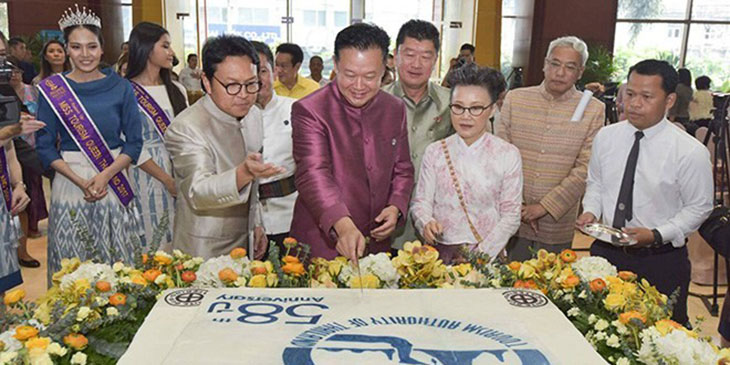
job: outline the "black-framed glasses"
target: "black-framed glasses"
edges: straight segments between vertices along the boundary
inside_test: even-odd
[[[495,103],[491,103],[486,106],[477,106],[465,107],[461,105],[457,104],[449,104],[450,111],[456,115],[460,115],[464,114],[464,112],[468,110],[469,114],[475,117],[477,117],[483,114],[485,110],[489,109]]]
[[[221,84],[225,89],[227,93],[232,96],[238,95],[242,89],[245,89],[247,93],[251,94],[255,94],[260,90],[262,85],[261,81],[254,81],[243,84],[239,83],[232,82],[234,83],[225,84],[220,80],[214,76],[212,77]]]

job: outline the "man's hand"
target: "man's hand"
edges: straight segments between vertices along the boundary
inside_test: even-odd
[[[650,246],[654,241],[654,235],[651,229],[645,228],[634,227],[632,228],[623,228],[623,231],[629,235],[632,238],[638,242],[636,247],[643,247]]]
[[[377,241],[381,241],[387,238],[394,230],[398,219],[399,209],[391,204],[383,209],[379,215],[375,218],[375,222],[379,224],[379,226],[371,231],[371,236]]]
[[[425,225],[424,230],[424,238],[429,245],[435,246],[437,240],[443,233],[443,226],[434,219]]]
[[[275,175],[280,174],[286,171],[283,167],[279,167],[273,164],[269,163],[264,163],[262,155],[259,153],[252,153],[247,156],[243,164],[244,170],[250,175],[254,178],[267,178]]]
[[[259,226],[254,228],[254,258],[258,260],[262,260],[267,252],[268,246],[268,240],[263,227]]]
[[[27,194],[22,184],[18,184],[18,186],[14,189],[12,193],[11,210],[10,214],[14,216],[25,210],[30,201],[30,199]]]
[[[523,206],[521,212],[523,221],[526,222],[534,221],[540,219],[548,213],[546,209],[542,205],[538,203],[539,204],[535,204],[527,205]]]
[[[335,223],[334,228],[338,236],[336,247],[337,252],[355,263],[359,257],[363,256],[365,249],[365,238],[356,226],[350,217],[343,217]]]
[[[577,219],[575,224],[577,228],[581,228],[587,224],[596,223],[597,219],[593,213],[587,212],[582,213]]]

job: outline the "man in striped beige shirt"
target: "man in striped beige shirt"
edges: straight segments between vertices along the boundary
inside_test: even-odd
[[[571,36],[555,39],[550,43],[544,65],[544,81],[538,86],[516,89],[507,94],[501,113],[497,133],[502,138],[518,147],[522,157],[524,181],[523,194],[522,223],[517,234],[506,247],[511,260],[527,260],[541,247],[553,253],[571,247],[574,233],[574,224],[578,210],[578,203],[585,190],[588,163],[593,138],[603,124],[605,115],[604,106],[599,100],[591,97],[582,113],[579,107],[583,94],[575,88],[575,83],[581,78],[588,56],[587,46],[580,38]]]

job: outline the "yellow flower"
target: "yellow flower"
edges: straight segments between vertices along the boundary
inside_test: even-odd
[[[678,329],[682,327],[680,324],[672,320],[668,319],[664,319],[656,322],[654,325],[658,332],[664,336],[670,332],[675,329]]]
[[[155,253],[154,260],[156,262],[160,265],[164,266],[169,265],[172,263],[173,259],[172,257],[164,252],[160,251],[159,251]]]
[[[508,264],[509,269],[513,271],[517,271],[520,269],[521,265],[521,263],[517,261],[513,261]]]
[[[273,264],[269,261],[265,261],[264,264],[265,267],[267,271],[267,273],[271,273],[274,272]]]
[[[4,304],[8,306],[12,305],[20,301],[25,297],[26,293],[23,289],[17,289],[9,291],[5,294],[4,299]]]
[[[569,289],[567,288],[572,288],[576,286],[580,283],[580,280],[576,275],[570,274],[562,280],[561,285],[564,288]]]
[[[530,262],[525,262],[525,263],[521,265],[518,271],[518,276],[524,279],[527,279],[532,278],[536,276],[536,272],[535,267],[531,266],[533,265],[527,264]]]
[[[278,275],[275,273],[270,272],[270,273],[266,275],[266,282],[268,287],[276,287],[278,283]]]
[[[431,246],[426,245],[419,247],[415,247],[412,252],[413,258],[414,261],[419,264],[424,264],[436,261],[439,255],[437,250]]]
[[[453,267],[454,270],[462,277],[467,275],[471,272],[472,268],[470,263],[464,263]]]
[[[631,320],[632,319],[636,318],[637,319],[643,323],[647,322],[646,321],[645,317],[640,313],[637,311],[630,311],[622,313],[619,316],[619,322],[623,324],[628,324]]]
[[[334,277],[338,276],[341,270],[344,265],[341,260],[332,260],[327,263],[327,270],[329,274],[333,277]]]
[[[249,281],[249,286],[252,287],[262,288],[266,287],[266,276],[262,274],[258,274],[251,277]]]
[[[357,276],[353,276],[350,281],[350,288],[361,288],[376,289],[380,287],[380,281],[376,275],[370,274],[366,274],[361,277]]]
[[[41,350],[45,350],[48,346],[51,343],[50,338],[46,337],[34,337],[25,342],[25,347],[30,350],[37,349]]]
[[[74,282],[74,291],[77,293],[85,293],[88,289],[92,288],[90,283],[87,279],[83,278],[79,279]]]
[[[266,266],[263,261],[255,260],[250,262],[250,267],[251,273],[254,275],[265,274],[268,272]]]
[[[614,311],[622,308],[626,303],[626,298],[621,294],[613,293],[609,293],[604,300],[605,307],[610,310]]]
[[[131,276],[131,279],[132,283],[140,285],[145,286],[149,283],[147,281],[141,274],[139,274]]]
[[[38,331],[35,327],[24,325],[16,327],[15,331],[15,335],[13,337],[17,339],[19,341],[24,341],[30,338],[37,336],[38,332]]]
[[[403,249],[405,251],[409,253],[411,253],[412,252],[414,248],[419,248],[422,246],[420,241],[416,240],[417,241],[407,242],[405,243]]]

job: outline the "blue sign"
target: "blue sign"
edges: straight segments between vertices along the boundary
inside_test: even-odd
[[[208,24],[208,35],[209,37],[213,37],[221,35],[227,32],[227,28],[226,24]]]
[[[257,25],[233,25],[233,32],[249,40],[255,40],[270,44],[280,40],[281,36],[281,26]]]

